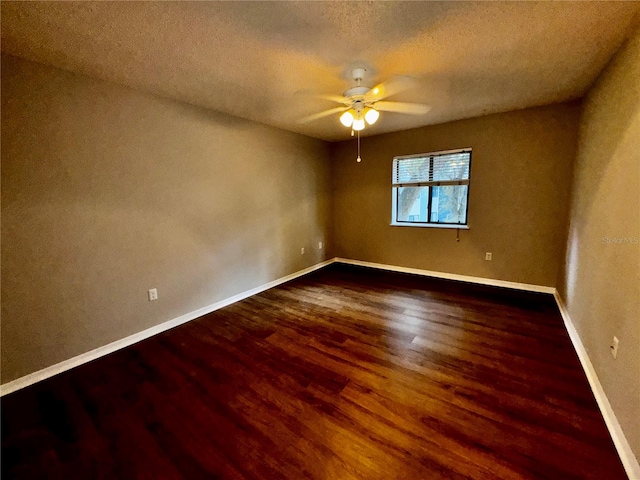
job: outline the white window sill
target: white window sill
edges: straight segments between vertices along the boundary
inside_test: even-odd
[[[450,229],[454,229],[469,230],[469,225],[444,224],[417,223],[401,222],[403,223],[393,222],[389,226],[400,227],[410,227],[429,228]]]

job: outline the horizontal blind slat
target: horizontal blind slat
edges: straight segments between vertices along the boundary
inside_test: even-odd
[[[394,183],[393,186],[396,187],[412,187],[435,186],[463,185],[469,185],[469,180],[443,180],[441,181],[417,182],[412,182]]]
[[[462,152],[462,153],[409,157],[394,159],[393,168],[393,185],[399,185],[423,183],[436,184],[433,182],[447,182],[447,184],[457,184],[462,181],[469,181],[470,156],[470,152]]]

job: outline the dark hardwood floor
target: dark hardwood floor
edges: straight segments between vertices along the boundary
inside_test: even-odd
[[[2,478],[119,479],[277,478],[300,479],[446,479],[579,478],[613,479],[626,477],[552,297],[333,264],[320,271],[245,300],[120,351],[2,398]]]

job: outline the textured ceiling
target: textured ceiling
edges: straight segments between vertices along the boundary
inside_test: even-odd
[[[349,70],[355,66],[367,66],[371,85],[392,75],[411,75],[418,79],[414,88],[388,100],[426,103],[434,107],[426,115],[418,117],[384,112],[375,126],[366,128],[364,134],[376,134],[497,112],[562,101],[582,96],[638,21],[639,2],[289,2],[50,2],[1,2],[3,52],[52,65],[326,140],[348,139],[350,131],[340,124],[336,115],[301,126],[296,119],[337,105],[300,92],[311,90],[340,94],[349,86]]]

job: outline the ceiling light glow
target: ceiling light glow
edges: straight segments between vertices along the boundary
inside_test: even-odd
[[[377,120],[379,117],[379,113],[376,109],[370,108],[365,114],[365,119],[369,125],[373,125]]]
[[[354,122],[354,116],[350,109],[342,114],[340,118],[340,122],[346,127],[351,127],[351,126]]]

